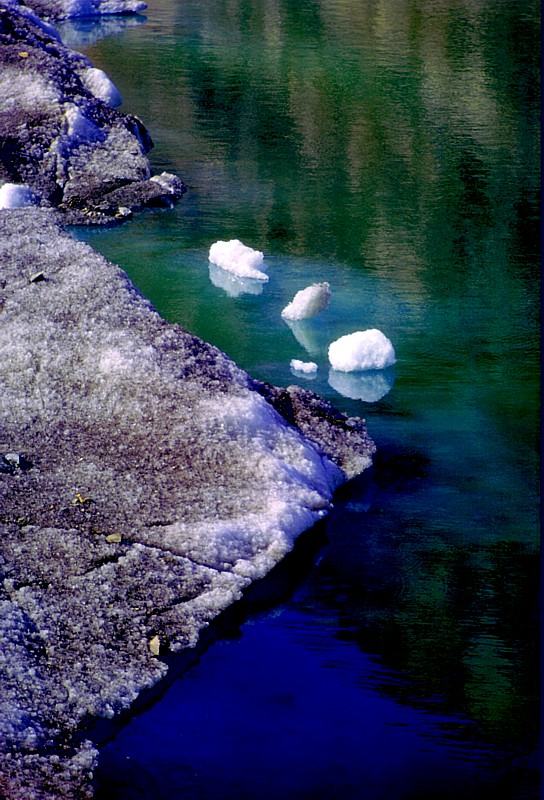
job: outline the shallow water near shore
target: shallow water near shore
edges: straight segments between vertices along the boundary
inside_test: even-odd
[[[123,268],[163,315],[221,348],[253,376],[282,386],[297,382],[323,395],[345,412],[364,417],[379,449],[373,470],[339,490],[333,511],[323,526],[327,540],[292,593],[267,611],[252,614],[237,636],[218,643],[152,709],[137,717],[102,751],[97,798],[359,798],[468,797],[521,798],[537,796],[539,507],[539,139],[538,78],[539,6],[535,3],[409,3],[169,2],[161,0],[148,9],[146,22],[98,42],[84,51],[120,88],[128,111],[138,114],[153,133],[153,169],[176,172],[190,188],[178,207],[141,214],[120,229],[73,231]],[[394,342],[398,363],[384,374],[340,377],[329,370],[326,347],[344,333],[377,327]],[[207,263],[211,243],[232,237],[264,252],[269,282],[241,284]],[[331,284],[331,306],[314,320],[288,326],[279,314],[300,288],[324,279]],[[314,378],[293,374],[288,363],[294,358],[319,364]]]

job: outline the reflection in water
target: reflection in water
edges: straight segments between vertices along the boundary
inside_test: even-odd
[[[322,336],[320,336],[321,328],[319,324],[311,320],[302,320],[296,321],[286,320],[282,318],[293,334],[298,343],[311,355],[319,354],[322,349]]]
[[[329,385],[337,392],[344,397],[369,403],[374,403],[381,399],[391,391],[395,378],[395,371],[391,368],[383,370],[373,370],[362,372],[346,372],[330,369],[328,377]]]
[[[221,797],[221,781],[231,774],[238,798],[267,797],[260,774],[276,789],[282,773],[274,756],[284,736],[289,745],[281,753],[301,797],[322,798],[312,781],[312,765],[319,763],[326,798],[359,800],[350,778],[373,800],[436,797],[437,773],[468,780],[453,784],[449,797],[486,797],[491,780],[494,800],[534,797],[538,781],[530,761],[538,736],[539,393],[540,167],[540,4],[533,0],[431,0],[321,0],[293,3],[286,0],[157,0],[149,10],[148,24],[127,31],[121,42],[104,39],[87,54],[115,80],[130,111],[139,114],[154,134],[154,169],[177,172],[191,189],[176,209],[141,215],[122,230],[82,234],[129,273],[162,313],[225,350],[255,377],[284,386],[293,380],[289,361],[309,353],[319,368],[311,387],[350,415],[364,415],[378,447],[373,470],[340,490],[325,528],[328,543],[305,581],[278,616],[245,628],[236,654],[214,649],[178,687],[175,700],[157,704],[161,745],[135,743],[151,722],[134,723],[108,752],[117,764],[138,751],[162,789],[174,775],[172,792],[212,800]],[[346,331],[374,327],[390,332],[398,357],[394,382],[371,390],[328,382],[327,345]],[[202,267],[209,242],[233,237],[258,242],[275,266],[260,296],[225,286],[218,292]],[[324,317],[286,326],[279,315],[296,290],[312,281],[329,281],[334,291]],[[378,766],[393,755],[387,744],[390,731],[406,732],[396,755],[412,756],[411,742],[425,740],[416,778],[395,762],[406,783],[388,784],[391,772]],[[280,682],[268,695],[262,674],[285,665]],[[315,753],[296,740],[296,730],[314,735]],[[445,756],[442,735],[455,740],[455,756]],[[304,679],[311,671],[313,692],[308,697]],[[316,726],[328,729],[321,748]],[[474,770],[474,752],[487,771]],[[340,731],[336,750],[329,731]]]
[[[213,285],[225,291],[229,297],[237,297],[243,294],[259,295],[262,294],[264,282],[256,279],[241,277],[210,262],[209,265],[209,276]]]
[[[96,43],[105,37],[118,36],[129,28],[146,23],[147,17],[141,14],[125,14],[123,15],[107,15],[99,17],[88,17],[67,20],[56,23],[56,27],[60,34],[63,43],[70,48],[87,47]]]

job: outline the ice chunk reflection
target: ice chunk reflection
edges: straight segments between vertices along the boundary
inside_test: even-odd
[[[128,28],[143,24],[147,21],[147,16],[140,14],[128,14],[126,15],[110,15],[102,17],[91,17],[79,19],[73,19],[60,22],[56,22],[56,27],[64,45],[72,48],[92,45],[104,38],[122,33]]]
[[[310,354],[318,354],[321,349],[319,339],[319,330],[311,320],[299,320],[295,321],[284,319],[284,321],[288,326],[299,344]]]
[[[209,273],[210,279],[213,285],[223,290],[231,297],[237,297],[243,294],[259,295],[263,292],[264,281],[248,278],[240,277],[210,262],[209,265]]]
[[[376,402],[381,399],[391,391],[395,380],[395,373],[393,368],[382,370],[370,370],[362,372],[345,372],[329,369],[328,384],[337,392],[344,397],[355,400],[361,400],[369,403]]]

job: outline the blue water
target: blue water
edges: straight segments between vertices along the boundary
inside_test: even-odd
[[[284,593],[265,587],[265,607],[250,606],[231,629],[147,711],[135,717],[101,752],[97,798],[277,798],[400,800],[437,797],[522,799],[537,796],[540,684],[538,647],[540,336],[540,145],[539,86],[540,8],[536,2],[406,2],[218,0],[156,0],[143,23],[94,43],[87,29],[87,53],[119,86],[128,110],[141,116],[154,137],[153,169],[177,172],[190,191],[175,208],[142,213],[120,229],[74,231],[124,269],[163,315],[223,349],[253,376],[278,385],[302,383],[347,413],[364,417],[379,449],[372,470],[339,490],[331,516],[311,534],[317,545],[296,558]],[[341,384],[328,367],[327,346],[344,333],[372,327],[380,328],[395,345],[398,362],[386,375],[352,376]],[[235,237],[265,252],[269,282],[264,286],[236,286],[208,264],[211,243]],[[279,314],[298,289],[322,279],[331,282],[331,307],[313,321],[288,327]],[[314,360],[319,368],[314,380],[291,373],[290,359]]]

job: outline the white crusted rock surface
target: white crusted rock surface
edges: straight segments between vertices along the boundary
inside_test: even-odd
[[[295,388],[280,391],[253,381],[220,351],[161,319],[121,270],[60,230],[53,211],[27,208],[0,211],[0,595],[3,645],[0,654],[0,797],[41,797],[88,797],[94,752],[81,734],[88,720],[112,716],[129,707],[141,691],[162,679],[167,667],[155,653],[194,646],[203,627],[238,598],[251,581],[264,575],[290,550],[297,535],[325,513],[337,483],[368,465],[373,446],[361,421],[347,421],[314,395]]]

